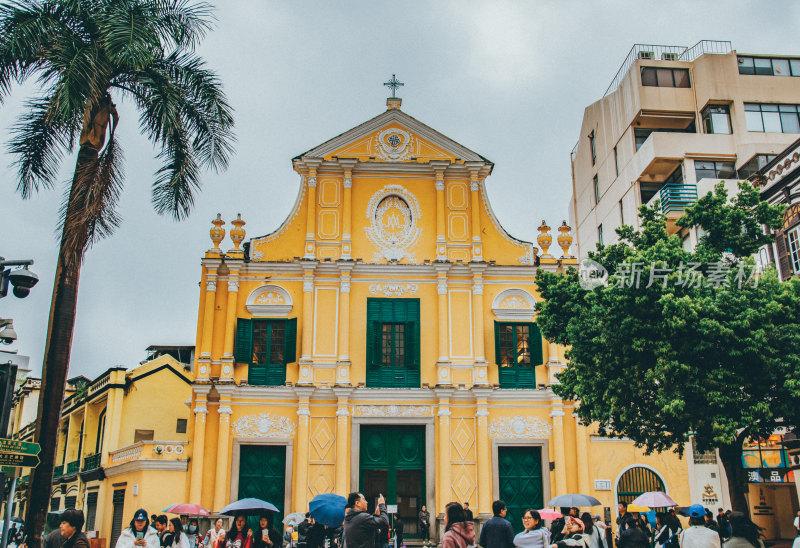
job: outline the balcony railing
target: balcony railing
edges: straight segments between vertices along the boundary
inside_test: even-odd
[[[60,477],[64,475],[64,467],[63,465],[59,465],[54,467],[53,477],[56,478]]]
[[[662,186],[659,193],[662,211],[665,214],[675,211],[682,211],[696,202],[698,197],[697,186],[694,184],[686,184],[682,183],[668,183]]]
[[[704,54],[726,54],[732,51],[732,44],[728,41],[703,40],[691,47],[663,45],[636,44],[632,47],[603,96],[605,96],[617,89],[628,71],[637,59],[654,60],[676,60],[690,62]]]
[[[130,461],[144,459],[177,460],[186,459],[185,452],[188,441],[158,441],[148,440],[138,442],[109,453],[109,465],[115,465]]]
[[[101,453],[97,453],[92,455],[86,456],[84,459],[84,464],[82,470],[85,471],[94,470],[100,467],[101,457]]]
[[[66,466],[66,471],[65,475],[67,475],[76,474],[80,469],[80,460],[74,460],[76,461],[69,462]]]

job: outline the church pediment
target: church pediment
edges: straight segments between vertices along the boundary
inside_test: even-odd
[[[406,162],[427,163],[431,161],[448,161],[452,163],[461,161],[490,162],[481,156],[397,109],[390,109],[384,113],[298,156],[296,160],[307,158],[321,158],[327,161],[337,158],[355,158],[362,162]]]

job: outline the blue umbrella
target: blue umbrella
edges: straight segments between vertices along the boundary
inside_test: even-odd
[[[256,498],[245,498],[232,503],[228,505],[220,511],[221,514],[230,515],[234,515],[239,512],[252,514],[267,511],[279,512],[277,507],[270,503]]]
[[[347,499],[339,495],[328,493],[315,496],[309,504],[309,508],[310,514],[317,522],[330,527],[337,527],[341,526],[345,516],[345,507],[347,503]]]

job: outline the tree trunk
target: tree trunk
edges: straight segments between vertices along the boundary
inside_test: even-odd
[[[65,222],[62,234],[51,305],[42,375],[35,440],[41,446],[39,466],[32,470],[30,484],[27,495],[28,501],[25,524],[28,548],[41,548],[42,534],[49,508],[58,439],[60,417],[69,367],[72,337],[74,328],[80,270],[87,243],[87,230]],[[74,199],[80,184],[86,184],[86,177],[97,167],[98,151],[91,143],[82,144],[78,156],[67,208],[66,220],[82,206]]]
[[[745,494],[745,487],[747,484],[747,480],[742,463],[742,446],[746,436],[743,431],[730,445],[719,446],[719,454],[726,473],[729,492],[731,499],[732,510],[742,512],[749,517],[749,506]]]

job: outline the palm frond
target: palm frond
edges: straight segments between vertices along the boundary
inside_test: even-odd
[[[194,204],[194,193],[200,189],[199,169],[194,157],[188,137],[181,127],[175,127],[172,133],[166,135],[167,144],[158,155],[159,159],[165,160],[165,164],[156,173],[156,178],[152,187],[152,201],[157,213],[163,215],[169,214],[176,220],[183,220],[188,216]]]
[[[151,9],[147,2],[116,1],[118,2],[107,2],[103,8],[99,10],[95,19],[99,28],[100,41],[105,52],[112,61],[119,71],[139,70],[148,65],[154,56],[158,54],[162,47],[158,29],[158,22],[154,20]]]
[[[210,3],[202,1],[178,0],[151,0],[148,4],[152,7],[154,18],[158,23],[158,31],[167,49],[176,48],[194,49],[205,35],[207,31],[211,29],[215,20],[214,9]]]
[[[24,199],[29,198],[34,191],[39,191],[40,187],[51,188],[57,176],[64,149],[68,147],[75,130],[79,123],[79,119],[57,121],[49,116],[52,102],[51,98],[39,98],[27,102],[27,111],[21,115],[17,122],[11,129],[12,137],[8,147],[9,153],[19,158],[12,164],[17,168],[19,175],[18,190]]]
[[[184,126],[191,139],[192,148],[200,165],[218,171],[227,167],[235,141],[233,130],[234,121],[231,108],[223,91],[221,83],[199,58],[193,55],[173,53],[165,58],[160,59],[145,71],[119,78],[117,82],[132,94],[140,110],[140,125],[151,140],[163,144],[165,136],[172,126],[178,123]]]
[[[91,157],[87,154],[79,158],[71,186],[61,206],[60,213],[62,237],[70,248],[84,250],[101,239],[111,235],[121,222],[117,207],[124,180],[123,163],[124,155],[120,146],[112,131],[106,146],[98,157]]]

